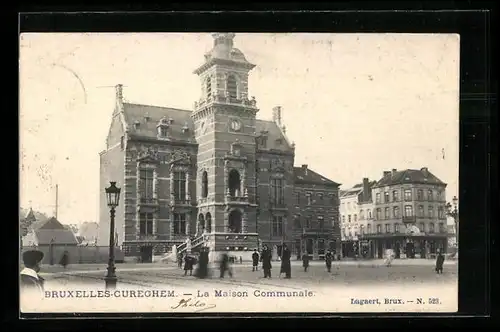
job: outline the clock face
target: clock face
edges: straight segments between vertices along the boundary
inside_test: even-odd
[[[239,131],[241,128],[241,123],[237,120],[232,120],[231,123],[231,129],[234,131]]]

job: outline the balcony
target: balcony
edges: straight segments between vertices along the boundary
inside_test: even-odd
[[[249,204],[249,200],[248,197],[244,196],[226,196],[225,202],[227,203],[225,204],[238,205],[247,205]]]
[[[138,236],[138,240],[143,241],[154,241],[158,239],[158,236],[155,234],[139,234]]]
[[[302,234],[305,235],[310,235],[329,234],[333,234],[333,227],[324,227],[322,228],[303,228],[302,230]]]
[[[155,207],[159,205],[158,199],[157,198],[147,197],[140,197],[139,200],[139,205],[142,206],[150,206]]]
[[[415,216],[403,216],[402,218],[402,222],[406,224],[407,223],[416,223],[417,217]]]
[[[273,210],[287,210],[287,207],[283,200],[282,202],[276,201],[271,201],[270,204],[270,208]]]
[[[183,199],[173,198],[175,199],[171,199],[171,205],[177,207],[187,207],[191,206],[191,200]]]

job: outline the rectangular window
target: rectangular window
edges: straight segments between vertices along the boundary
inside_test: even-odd
[[[410,205],[406,205],[405,208],[405,217],[413,217],[413,207]]]
[[[439,232],[441,233],[445,233],[446,231],[444,225],[444,223],[439,223]]]
[[[160,129],[160,133],[161,137],[167,137],[168,135],[168,128],[164,126],[161,126]]]
[[[381,210],[382,209],[378,208],[376,210],[376,220],[380,220],[382,219],[381,216]]]
[[[398,191],[394,190],[392,193],[393,195],[393,201],[396,202],[398,201]]]
[[[376,193],[376,203],[379,204],[380,204],[381,194],[380,193]]]
[[[378,234],[382,233],[382,225],[378,224],[377,227],[377,232]]]
[[[423,191],[422,189],[418,189],[417,192],[417,200],[421,201],[422,199],[423,201]]]
[[[429,233],[434,233],[435,231],[434,223],[430,223],[429,226]]]
[[[428,190],[428,198],[427,196],[428,201],[433,201],[433,190],[429,189],[431,190]]]
[[[433,206],[429,206],[428,209],[428,218],[433,218],[434,216],[434,210]]]
[[[395,233],[399,233],[400,231],[400,226],[397,222],[394,226],[395,230]]]
[[[141,199],[152,199],[153,197],[153,170],[147,169],[142,169],[144,170],[140,170],[140,195]]]
[[[362,224],[360,227],[360,234],[361,236],[364,235],[364,227]]]
[[[297,229],[301,229],[302,227],[301,219],[299,218],[302,218],[298,215],[297,214],[294,218],[294,227]]]
[[[389,207],[387,207],[384,209],[385,219],[390,219]]]
[[[372,230],[371,229],[371,225],[369,225],[371,224],[367,225],[367,233],[370,234],[371,234]]]
[[[174,234],[177,235],[185,235],[186,233],[186,215],[183,213],[174,213]]]
[[[390,197],[389,199],[390,195],[389,197],[389,192],[385,192],[384,195],[384,203],[389,203],[390,201]]]
[[[151,213],[140,213],[140,235],[153,235],[153,214]]]
[[[395,218],[399,218],[399,207],[393,207],[393,217]]]
[[[421,217],[425,217],[424,208],[424,206],[423,205],[419,205],[418,208],[418,216]]]
[[[390,228],[390,224],[386,224],[385,227],[385,231],[386,233],[390,233],[391,229]]]
[[[318,203],[321,205],[325,204],[324,203],[324,199],[323,194],[319,193],[321,194],[318,194]]]
[[[438,218],[441,219],[445,219],[444,213],[444,209],[443,207],[439,207],[438,210]]]
[[[419,226],[419,228],[420,232],[425,233],[425,225],[424,223],[420,223]]]
[[[281,236],[283,233],[283,217],[281,216],[275,216],[273,217],[272,228],[272,235],[275,236]]]
[[[185,200],[186,198],[186,172],[177,171],[175,172],[174,173],[174,196],[176,200]]]
[[[411,201],[412,199],[412,193],[411,189],[408,189],[404,190],[404,200],[407,201]]]
[[[274,203],[278,205],[283,205],[284,203],[284,180],[282,179],[271,179],[271,198]]]
[[[324,218],[322,217],[318,217],[318,225],[320,229],[323,229],[324,227]]]

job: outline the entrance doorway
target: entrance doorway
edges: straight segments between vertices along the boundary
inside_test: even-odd
[[[400,258],[401,252],[401,247],[399,242],[396,242],[395,249],[395,258],[398,259]]]
[[[410,242],[409,241],[406,245],[406,254],[408,258],[415,258],[415,247],[414,243]]]
[[[383,246],[381,241],[377,241],[377,253],[378,259],[383,259],[384,254],[383,250]]]
[[[140,247],[141,261],[143,263],[152,263],[153,253],[153,247],[151,246],[142,246]]]

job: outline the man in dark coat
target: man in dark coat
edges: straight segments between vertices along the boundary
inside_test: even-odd
[[[62,256],[60,261],[60,265],[62,265],[65,270],[66,268],[69,263],[69,253],[68,251],[64,251],[63,255]]]
[[[220,273],[220,278],[224,278],[224,277],[226,270],[231,278],[233,277],[231,266],[230,268],[229,256],[227,253],[223,253],[221,257],[219,265]]]
[[[443,266],[445,258],[443,254],[439,251],[438,252],[436,260],[436,269],[435,267],[436,273],[441,274],[443,273]]]
[[[281,271],[285,274],[285,278],[290,279],[291,277],[291,265],[290,261],[291,257],[291,252],[288,248],[286,244],[283,244],[282,250],[281,261]]]
[[[44,287],[44,280],[41,276],[37,275],[40,270],[40,266],[44,256],[43,252],[36,250],[30,250],[23,253],[23,262],[25,267],[20,273],[20,282],[21,290],[36,290],[43,293]]]
[[[267,246],[268,245],[264,245],[263,248],[261,255],[262,267],[262,268],[264,272],[264,278],[271,278],[271,269],[272,267],[271,262],[272,258],[272,254],[270,250]]]
[[[193,267],[195,263],[195,259],[187,254],[186,254],[184,258],[184,274],[186,277],[188,270],[190,274],[191,277],[192,275]]]
[[[255,249],[253,254],[252,255],[252,260],[253,264],[252,267],[252,271],[257,271],[258,269],[259,257],[259,253],[258,255],[257,249]]]
[[[333,255],[330,250],[328,250],[325,256],[325,262],[327,269],[328,272],[331,272],[332,261],[333,259]]]
[[[307,252],[304,252],[302,256],[302,257],[304,272],[307,272],[307,270],[309,266],[309,256]]]

